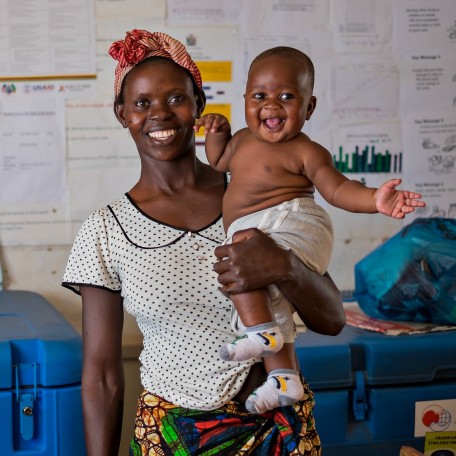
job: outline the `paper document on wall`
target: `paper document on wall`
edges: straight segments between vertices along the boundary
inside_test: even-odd
[[[0,101],[0,204],[8,205],[61,202],[64,196],[66,183],[66,150],[64,101],[56,99],[52,100],[21,99],[16,98]]]
[[[68,216],[68,208],[65,203],[67,187],[65,126],[64,99],[47,99],[39,100],[23,97],[0,101],[0,237],[3,245],[33,245],[62,244],[71,242],[71,231]]]
[[[394,23],[393,26],[393,47],[396,53],[400,55],[406,55],[416,52],[435,52],[436,50],[455,56],[456,48],[456,27],[455,4],[454,0],[395,0],[392,2]]]
[[[241,23],[244,34],[253,34],[259,36],[264,35],[285,34],[311,35],[316,28],[326,26],[329,14],[329,5],[328,0],[250,0],[243,2]],[[303,27],[312,27],[312,33],[303,33]]]
[[[97,21],[102,20],[123,19],[127,19],[129,18],[138,21],[138,13],[140,10],[141,18],[157,18],[164,19],[166,15],[166,0],[134,0],[134,3],[130,0],[95,0]],[[131,28],[141,28],[137,26]]]
[[[452,54],[436,49],[431,52],[417,52],[402,58],[401,65],[401,109],[403,113],[412,112],[424,112],[428,111],[430,106],[438,106],[442,110],[447,109],[453,111],[453,116],[456,116],[456,47]],[[456,17],[456,2],[455,4],[455,19]]]
[[[333,43],[335,51],[341,53],[374,52],[381,52],[391,41],[390,35],[392,28],[392,22],[391,7],[390,3],[383,0],[338,0],[331,3],[330,13],[331,15],[331,28],[333,32]]]
[[[0,14],[5,32],[0,41],[0,78],[45,77],[51,77],[64,76],[68,78],[94,78],[96,74],[94,8],[93,0],[61,0],[55,2],[40,0],[16,2],[0,2]]]
[[[438,177],[442,180],[454,183],[456,179],[456,118],[453,112],[449,111],[443,111],[435,112],[427,111],[426,113],[420,112],[415,113],[404,116],[403,123],[403,129],[404,147],[410,152],[405,158],[405,166],[408,173],[419,174],[426,174],[430,177]]]
[[[242,4],[242,0],[200,0],[196,2],[193,0],[167,0],[167,14],[168,12],[167,23],[170,25],[203,25],[212,26],[215,24],[237,24],[240,19]]]
[[[341,172],[351,179],[360,180],[367,185],[375,187],[389,179],[402,176],[404,151],[402,145],[400,123],[394,120],[381,122],[366,122],[357,124],[341,125],[334,132],[332,136],[332,145],[331,149],[334,160],[335,167]]]
[[[348,119],[377,120],[398,116],[399,102],[399,70],[395,64],[391,62],[370,60],[365,57],[361,58],[356,57],[349,60],[345,58],[333,67],[331,78],[332,109],[333,115],[340,120]]]

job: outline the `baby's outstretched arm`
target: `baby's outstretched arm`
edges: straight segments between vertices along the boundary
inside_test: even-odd
[[[314,142],[306,143],[306,160],[304,164],[306,174],[326,201],[332,205],[350,212],[359,213],[374,213],[378,212],[397,219],[403,219],[405,215],[414,211],[416,207],[424,207],[425,203],[421,200],[421,194],[404,190],[397,190],[396,187],[401,184],[402,180],[398,178],[387,181],[378,188],[366,187],[361,182],[349,179],[335,168],[332,155],[325,148]]]
[[[378,212],[391,217],[399,219],[403,219],[405,215],[414,211],[416,207],[424,207],[426,202],[420,201],[421,194],[405,190],[397,190],[396,188],[403,180],[396,178],[398,179],[391,179],[380,186],[374,193],[374,200]]]
[[[229,144],[232,137],[230,124],[227,118],[221,114],[211,113],[210,114],[206,114],[196,121],[194,128],[195,132],[199,132],[200,128],[204,128],[206,137],[205,142],[205,149],[207,158],[211,166],[218,171],[223,172],[229,171],[229,163],[231,156]]]

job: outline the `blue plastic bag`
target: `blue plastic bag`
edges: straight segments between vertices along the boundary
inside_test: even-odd
[[[456,220],[441,218],[420,218],[403,228],[399,232],[370,253],[355,265],[355,288],[354,297],[363,311],[368,315],[375,318],[402,321],[431,322],[438,324],[456,324]]]

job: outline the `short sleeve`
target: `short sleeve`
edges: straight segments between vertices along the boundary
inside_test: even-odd
[[[106,211],[101,210],[93,213],[83,224],[77,235],[71,251],[63,278],[62,285],[79,294],[79,285],[85,285],[92,286],[106,289],[113,292],[121,292],[121,282],[112,260],[112,253],[109,248],[110,244],[110,233],[109,224],[106,215]]]

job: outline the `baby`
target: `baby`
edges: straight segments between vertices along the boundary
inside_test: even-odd
[[[245,116],[247,127],[232,135],[229,121],[221,114],[206,114],[196,122],[195,132],[204,127],[206,136],[205,149],[210,166],[221,172],[230,172],[231,179],[223,200],[223,219],[228,242],[238,242],[245,239],[242,229],[256,227],[271,236],[278,245],[291,251],[308,266],[322,274],[328,269],[333,244],[332,223],[326,211],[314,202],[315,188],[329,204],[351,212],[366,213],[380,213],[399,219],[425,204],[418,193],[396,189],[402,180],[393,178],[377,188],[369,188],[357,181],[350,180],[335,169],[331,153],[301,131],[305,122],[309,120],[316,107],[316,98],[313,94],[314,78],[314,66],[309,57],[297,49],[281,46],[264,51],[254,59],[249,69],[245,95]],[[252,393],[246,402],[246,408],[253,413],[261,413],[279,406],[291,405],[300,399],[303,392],[294,350],[295,327],[290,303],[279,291],[277,287],[231,296],[234,307],[231,325],[243,335],[221,348],[220,355],[223,360],[240,361],[263,356],[268,380]]]

